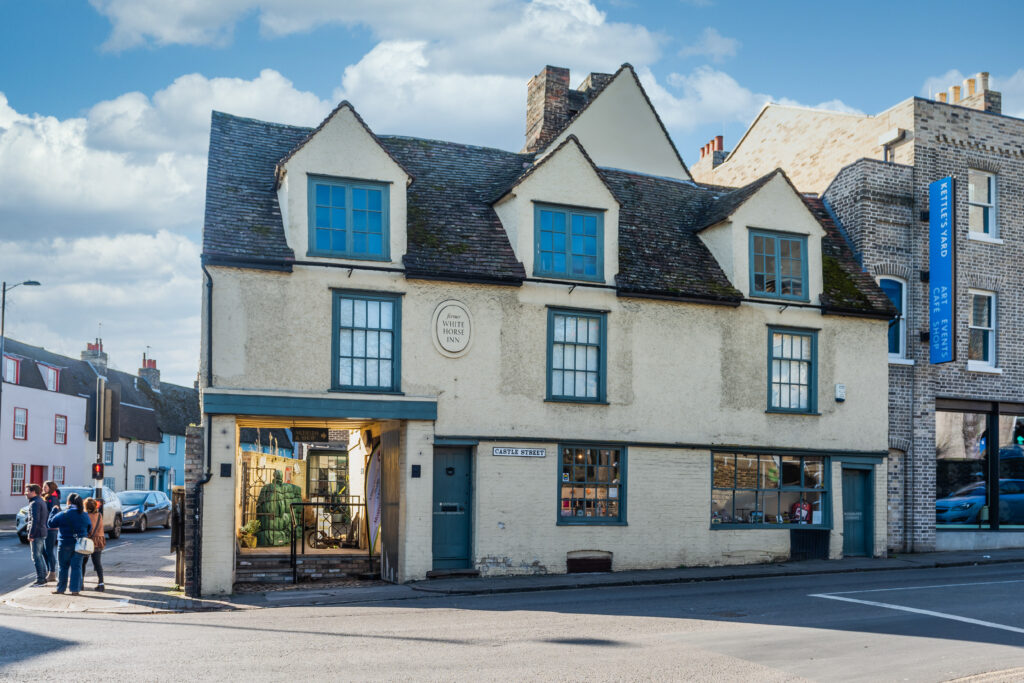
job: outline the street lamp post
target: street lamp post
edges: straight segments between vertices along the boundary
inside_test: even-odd
[[[20,285],[33,286],[39,286],[40,282],[32,280],[27,280],[8,286],[5,281],[0,284],[0,422],[2,422],[2,394],[6,364],[4,353],[5,349],[5,326],[6,298],[7,292]]]

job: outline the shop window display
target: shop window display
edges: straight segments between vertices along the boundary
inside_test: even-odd
[[[737,525],[776,526],[794,524],[825,525],[827,492],[825,458],[821,456],[808,456],[730,453],[715,453],[712,457],[712,496],[711,523],[715,525]]]
[[[623,520],[622,512],[623,489],[621,477],[622,467],[622,450],[615,448],[561,447],[562,463],[560,479],[560,523],[599,523],[618,522]]]

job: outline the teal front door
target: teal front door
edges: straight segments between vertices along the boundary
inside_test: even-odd
[[[873,516],[871,490],[870,484],[871,470],[843,468],[842,473],[843,523],[844,542],[843,551],[845,556],[870,556],[872,543],[870,522]]]
[[[433,570],[471,568],[470,546],[471,532],[471,451],[467,448],[435,448],[433,471],[433,530],[432,534]]]

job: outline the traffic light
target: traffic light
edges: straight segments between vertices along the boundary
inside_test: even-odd
[[[91,470],[92,472],[92,479],[98,481],[104,480],[104,466],[102,462],[97,462],[92,464]]]

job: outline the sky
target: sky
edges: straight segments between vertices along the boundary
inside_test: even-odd
[[[700,146],[720,133],[730,149],[767,101],[874,114],[912,96],[930,96],[982,70],[992,73],[991,88],[1003,91],[1003,113],[1024,117],[1024,53],[1018,48],[1024,3],[993,0],[966,16],[961,2],[831,2],[715,0],[180,0],[0,0],[0,278],[9,283],[33,278],[43,284],[8,293],[7,335],[76,358],[87,342],[101,335],[112,366],[135,372],[144,353],[157,360],[163,380],[191,386],[198,368],[201,295],[200,250],[210,112],[216,110],[288,124],[314,126],[342,99],[350,100],[375,132],[436,138],[519,151],[524,141],[526,82],[547,64],[571,68],[574,87],[590,72],[612,72],[627,61],[634,66],[686,163],[696,163]]]

